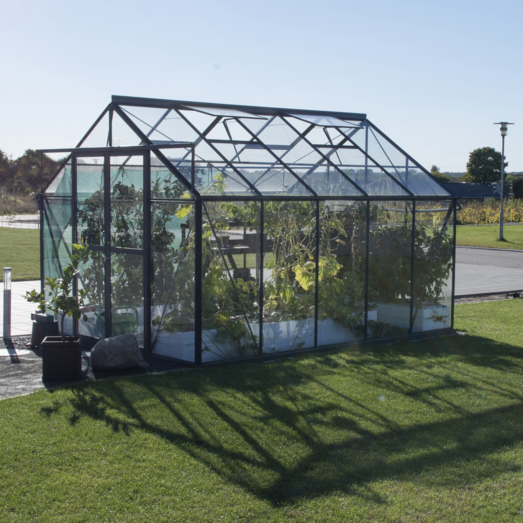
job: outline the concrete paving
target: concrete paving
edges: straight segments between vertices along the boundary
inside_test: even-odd
[[[463,247],[456,247],[456,263],[470,265],[480,265],[494,267],[501,267],[515,269],[523,269],[523,251],[500,249],[490,249]]]

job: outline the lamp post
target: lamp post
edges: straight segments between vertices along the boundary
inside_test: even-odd
[[[501,167],[501,175],[500,198],[500,215],[499,236],[499,240],[503,241],[503,214],[504,192],[504,165],[505,161],[504,150],[505,137],[507,133],[508,128],[506,127],[509,125],[513,125],[513,123],[505,122],[498,122],[494,125],[501,125],[500,129],[502,138],[502,144]]]
[[[3,319],[3,338],[7,340],[11,339],[11,267],[4,267],[4,300],[3,306],[4,310]]]

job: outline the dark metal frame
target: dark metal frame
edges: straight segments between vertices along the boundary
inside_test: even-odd
[[[409,336],[426,336],[414,333],[414,280],[415,276],[414,239],[416,224],[416,201],[429,201],[451,202],[445,225],[452,212],[453,218],[453,244],[455,261],[456,199],[444,190],[439,195],[416,195],[389,172],[390,167],[380,165],[368,155],[369,128],[377,141],[376,133],[405,156],[405,173],[408,178],[409,163],[440,185],[427,171],[401,149],[361,113],[327,112],[201,103],[113,96],[112,102],[102,113],[76,148],[43,150],[39,152],[70,153],[60,170],[70,161],[72,168],[72,193],[71,198],[45,194],[51,180],[39,196],[41,223],[40,248],[44,249],[44,218],[50,220],[44,209],[44,200],[70,200],[72,208],[72,243],[77,242],[77,199],[76,162],[79,157],[103,157],[105,194],[104,209],[105,219],[110,221],[111,202],[107,192],[110,185],[110,157],[142,155],[144,172],[144,249],[129,249],[110,247],[110,222],[105,223],[106,240],[103,246],[91,248],[105,252],[106,337],[111,335],[111,298],[110,265],[111,251],[144,255],[144,342],[146,351],[152,351],[151,328],[152,259],[151,246],[151,192],[151,151],[193,197],[195,224],[195,275],[202,275],[202,247],[204,202],[237,201],[258,201],[260,221],[259,233],[258,272],[260,284],[259,299],[259,342],[258,358],[274,358],[276,354],[266,354],[263,350],[263,289],[264,223],[265,201],[308,201],[314,204],[316,252],[314,335],[314,350],[318,348],[320,230],[320,201],[365,201],[366,224],[365,235],[365,272],[364,341],[368,341],[369,260],[372,255],[370,248],[370,202],[375,201],[404,201],[412,213],[412,227]],[[246,165],[240,158],[242,152],[254,146],[264,149],[274,158],[274,162],[250,162],[254,165],[266,166],[266,173],[281,166],[294,176],[296,186],[302,186],[307,195],[293,194],[264,194],[236,167],[235,163]],[[250,190],[252,194],[210,195],[202,194],[196,187],[196,165],[201,162],[196,153],[197,145],[204,142],[222,159],[217,163],[223,164],[232,170]],[[358,194],[346,195],[323,195],[318,193],[301,177],[284,160],[285,155],[301,140],[322,159],[316,163],[295,165],[301,169],[308,168],[310,173],[321,166],[337,173],[354,187]],[[363,153],[365,178],[369,169],[369,160],[395,184],[405,192],[401,195],[372,195],[357,184],[342,168],[329,159],[340,149],[355,149]],[[307,136],[316,124],[311,124],[302,133],[290,122],[294,114],[313,116],[327,116],[360,122],[351,128],[322,127],[331,145],[314,144]],[[255,133],[237,116],[226,117],[209,114],[214,119],[202,133],[187,117],[185,113],[200,108],[240,111],[256,116],[267,117],[267,122]],[[198,136],[195,142],[154,143],[150,138],[155,130],[168,137],[158,129],[170,113],[178,115]],[[275,118],[280,118],[298,137],[288,146],[269,146],[259,137]],[[202,277],[195,277],[195,365],[202,365]],[[136,106],[166,109],[146,134],[131,119],[132,113],[120,106]],[[114,147],[112,118],[115,112],[142,142],[137,146]],[[106,147],[81,147],[88,136],[107,113],[109,117],[109,128]],[[190,162],[191,172],[189,181],[160,150],[181,148],[188,150],[182,162]],[[233,140],[226,120],[235,120],[251,138],[246,140]],[[209,139],[208,134],[222,121],[230,140]],[[215,145],[223,142],[233,145],[237,155],[232,159],[227,158]],[[453,267],[452,275],[451,328],[444,331],[451,332],[453,328],[455,281],[455,271]],[[365,132],[365,149],[353,142],[354,133]],[[328,128],[338,131],[340,140],[334,146]],[[44,257],[41,255],[41,284],[43,290],[45,273]],[[273,151],[286,150],[280,157]],[[79,287],[75,282],[74,293]]]

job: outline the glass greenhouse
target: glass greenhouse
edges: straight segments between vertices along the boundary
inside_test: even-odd
[[[425,169],[361,114],[227,105],[115,96],[76,148],[45,151],[68,155],[65,163],[41,195],[41,278],[59,276],[69,261],[74,242],[89,245],[89,257],[82,265],[73,293],[85,288],[88,298],[87,321],[66,321],[65,331],[94,340],[125,333],[134,334],[146,352],[195,365],[256,358],[385,339],[453,332],[453,315],[456,201]]]

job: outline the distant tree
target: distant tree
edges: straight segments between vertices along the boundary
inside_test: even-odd
[[[435,165],[434,164],[431,168],[431,174],[441,182],[445,183],[451,181],[450,176],[449,176],[445,174],[441,173],[439,167]]]
[[[482,148],[476,149],[470,153],[467,165],[467,173],[462,177],[462,181],[481,183],[495,182],[500,181],[501,175],[501,153],[490,147],[486,147]],[[509,165],[505,162],[505,168]]]
[[[10,174],[5,183],[6,189],[10,192],[18,194],[31,194],[36,193],[40,190],[41,186],[46,184],[56,172],[60,164],[44,154],[37,153],[36,151],[29,149],[20,157],[11,162],[11,169]]]
[[[4,186],[6,184],[11,172],[11,161],[4,152],[0,150],[0,186]]]

